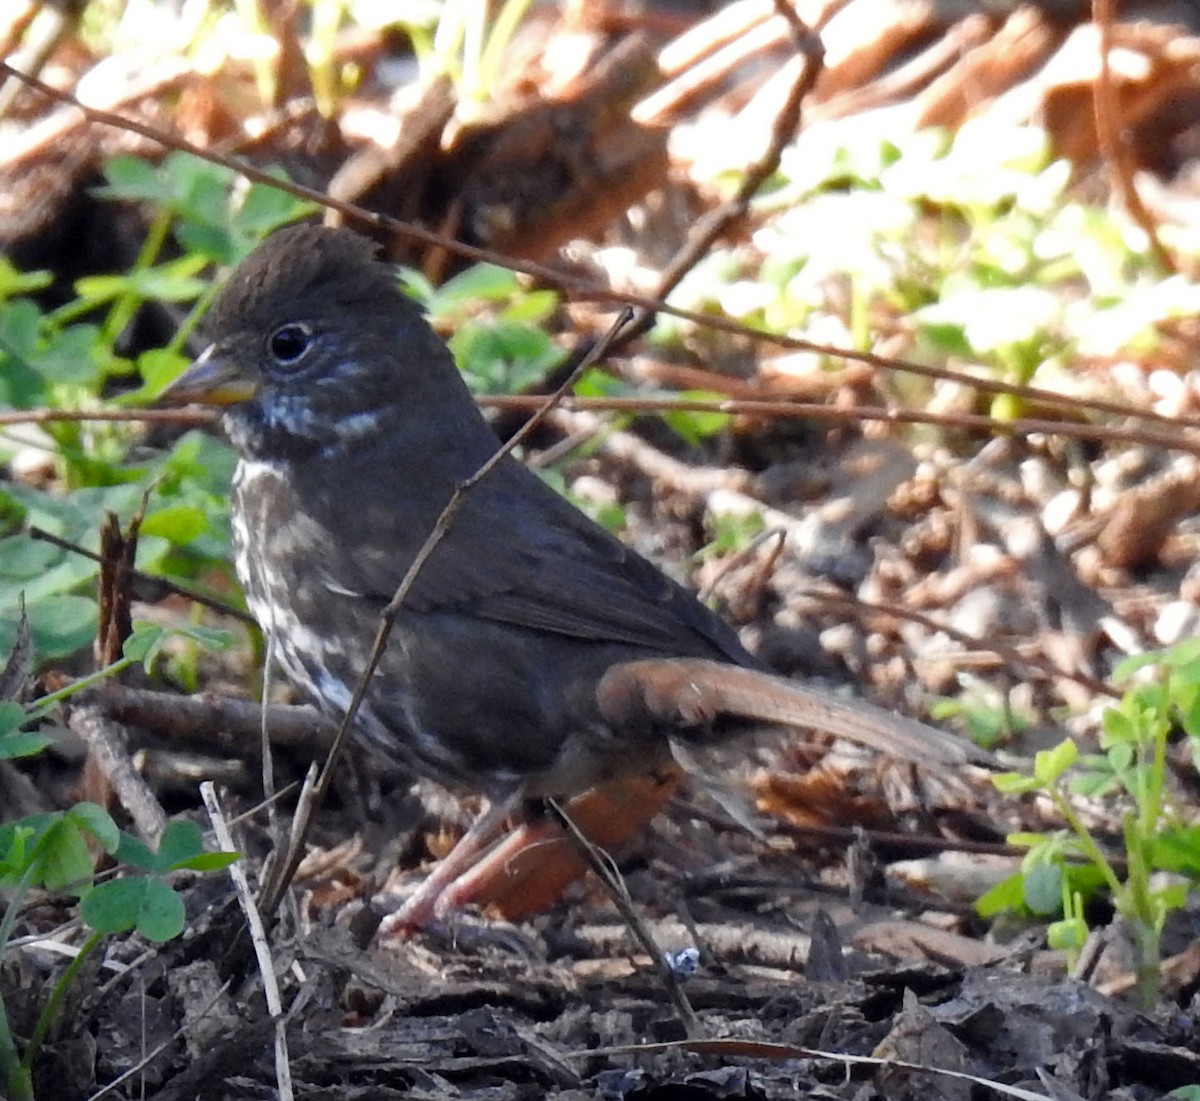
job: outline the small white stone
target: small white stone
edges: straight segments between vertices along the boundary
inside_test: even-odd
[[[1042,511],[1042,522],[1048,534],[1053,537],[1064,531],[1073,518],[1078,515],[1082,496],[1077,490],[1071,489],[1057,493],[1047,502]]]
[[[1153,630],[1156,641],[1163,646],[1169,646],[1200,634],[1200,609],[1187,601],[1177,600],[1166,605],[1159,614],[1155,622]]]

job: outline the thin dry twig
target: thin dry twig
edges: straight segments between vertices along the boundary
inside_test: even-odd
[[[566,397],[557,404],[564,411],[639,413],[666,412],[724,413],[770,420],[807,418],[845,424],[868,422],[934,426],[1002,437],[1026,436],[1040,434],[1099,442],[1138,443],[1200,455],[1200,442],[1185,434],[1187,429],[1200,428],[1200,417],[1172,416],[1099,402],[1083,402],[1100,412],[1162,424],[1176,430],[1175,436],[1154,429],[1024,417],[1001,419],[981,414],[942,414],[916,409],[889,409],[876,406],[836,406],[800,401],[733,398],[716,400],[652,397]],[[0,414],[0,424],[67,422],[160,420],[154,410],[66,411],[43,409]],[[485,395],[475,398],[479,407],[516,411],[535,410],[544,399],[544,395]],[[216,417],[207,417],[204,424],[216,424]]]
[[[1105,411],[1124,417],[1160,423],[1178,431],[1174,436],[1154,429],[1024,417],[1001,419],[981,414],[942,414],[916,409],[889,409],[876,406],[837,406],[793,400],[732,398],[716,400],[654,397],[584,397],[566,396],[557,405],[565,411],[638,413],[669,412],[723,413],[771,420],[807,418],[845,424],[868,422],[933,426],[1005,437],[1043,434],[1099,442],[1138,443],[1200,455],[1200,442],[1185,434],[1187,429],[1200,428],[1200,417],[1172,416],[1113,405]],[[66,411],[43,409],[0,414],[0,424],[63,422],[160,420],[154,410]],[[516,411],[535,410],[544,399],[544,395],[485,395],[475,398],[479,407]],[[217,417],[207,417],[205,424],[216,424]]]
[[[226,750],[230,739],[243,756],[254,756],[259,750],[259,733],[264,720],[263,707],[257,702],[207,694],[189,697],[110,683],[88,694],[89,701],[120,722],[162,732],[168,736],[201,738]],[[311,706],[272,704],[266,710],[266,720],[269,724],[274,745],[309,750],[330,744],[334,733],[334,727]],[[229,739],[219,738],[218,734],[229,735]]]
[[[249,613],[167,578],[149,574],[136,569],[128,569],[130,575],[134,580],[144,584],[159,587],[167,593],[178,595],[216,612],[236,618],[252,626],[257,626],[257,622]],[[42,541],[101,564],[106,561],[103,556],[80,545],[35,526],[27,528],[27,534],[35,540]]]
[[[156,843],[167,825],[167,816],[154,794],[133,765],[124,747],[124,739],[119,727],[92,702],[72,706],[68,726],[86,742],[90,754],[115,792],[121,804],[130,815],[141,837],[151,843]]]
[[[890,424],[930,424],[957,430],[983,432],[1004,438],[1041,434],[1087,440],[1142,444],[1200,454],[1200,440],[1186,434],[1185,429],[1200,426],[1200,419],[1153,417],[1178,430],[1173,434],[1153,429],[1022,417],[1005,420],[979,414],[935,414],[922,410],[888,409],[877,406],[838,406],[782,400],[755,401],[740,399],[710,401],[678,398],[567,398],[558,403],[563,412],[598,411],[641,413],[658,411],[722,413],[776,419],[811,418],[850,424],[868,421]],[[477,399],[484,408],[515,409],[532,407],[543,399],[538,395],[493,395]]]
[[[634,937],[649,956],[690,1039],[701,1039],[704,1035],[704,1030],[676,974],[645,924],[640,918],[612,857],[588,839],[557,800],[546,798],[545,803],[555,816],[577,851],[592,869],[604,885],[619,913]]]
[[[131,421],[172,424],[184,427],[208,427],[219,423],[219,413],[207,410],[186,409],[180,410],[150,409],[30,409],[0,411],[0,427],[28,424],[99,421],[106,422],[126,422]]]
[[[317,787],[323,774],[332,771],[330,760],[338,746],[336,739],[327,754],[324,769],[319,770],[315,761],[310,764],[303,780],[291,819],[286,848],[277,848],[270,853],[263,867],[261,878],[264,884],[261,895],[263,902],[270,900],[274,905],[268,909],[264,904],[259,907],[270,916],[280,900],[275,899],[275,892],[285,890],[303,859],[305,842],[325,794],[325,789]],[[279,888],[274,887],[295,855],[299,856],[287,876],[287,881]],[[276,842],[276,836],[272,833],[272,840]]]
[[[287,1021],[284,1012],[270,947],[261,915],[256,905],[244,868],[239,861],[228,866],[247,924],[263,985],[267,1009],[274,1022],[276,1081],[281,1101],[291,1101],[294,1097],[286,1032]],[[200,784],[200,791],[220,848],[227,851],[234,851],[236,847],[216,794],[215,787],[210,780]]]

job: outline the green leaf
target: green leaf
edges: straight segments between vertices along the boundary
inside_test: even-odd
[[[156,509],[146,515],[140,529],[142,534],[162,536],[177,545],[187,544],[207,531],[208,527],[208,518],[205,510],[193,505],[179,504]]]
[[[217,851],[213,852],[206,852],[191,858],[180,864],[179,868],[205,873],[222,870],[241,858],[242,854],[238,851]]]
[[[35,647],[40,657],[50,659],[69,656],[88,644],[96,634],[97,610],[94,600],[80,596],[62,594],[48,596],[31,603],[29,609],[30,628]]]
[[[1135,746],[1127,742],[1122,741],[1111,746],[1108,750],[1106,755],[1113,771],[1119,773],[1129,770],[1134,763],[1135,755]]]
[[[697,446],[706,439],[725,430],[731,421],[730,415],[719,411],[708,412],[692,410],[667,412],[663,414],[663,421],[690,446]],[[724,395],[706,391],[693,391],[682,392],[679,397],[690,400],[719,402],[726,399]]]
[[[1012,772],[996,774],[991,777],[992,783],[999,792],[1011,795],[1023,794],[1041,789],[1043,785],[1037,777],[1024,775],[1020,773]]]
[[[0,540],[0,578],[6,579],[1,583],[8,584],[8,580],[23,580],[36,577],[44,573],[51,565],[62,557],[63,552],[57,547],[24,534],[16,534]]]
[[[111,879],[106,883],[97,884],[84,897],[79,907],[79,915],[98,933],[124,933],[137,926],[139,912],[145,892],[142,887],[143,878]]]
[[[1059,779],[1062,775],[1078,758],[1078,747],[1073,740],[1067,739],[1049,750],[1039,751],[1035,756],[1034,775],[1042,785],[1049,786]]]
[[[168,302],[188,302],[198,297],[207,289],[208,281],[195,277],[208,262],[202,256],[187,256],[170,263],[138,271],[131,277],[132,287],[138,295],[147,299]]]
[[[1063,870],[1067,880],[1070,893],[1078,895],[1085,899],[1089,899],[1107,890],[1108,884],[1103,872],[1098,866],[1090,863],[1071,862],[1063,864]]]
[[[16,295],[26,295],[44,289],[53,283],[53,274],[47,271],[22,272],[15,268],[5,256],[0,255],[0,302]]]
[[[989,918],[1004,912],[1022,912],[1024,908],[1023,874],[1017,873],[1006,878],[991,888],[974,903],[976,911],[982,918]]]
[[[189,154],[171,153],[164,163],[172,190],[172,201],[169,206],[185,222],[224,227],[230,220],[230,193],[233,176],[230,170],[210,163]]]
[[[129,274],[88,276],[76,280],[75,291],[80,298],[95,305],[100,305],[128,295],[141,299],[169,302],[187,302],[199,297],[207,287],[207,282],[194,277],[207,263],[206,257],[191,254],[159,266],[133,270]]]
[[[97,381],[102,373],[100,369],[103,353],[99,327],[88,324],[72,325],[61,331],[37,357],[37,367],[46,378],[55,383],[84,384]]]
[[[92,860],[78,825],[64,815],[53,822],[39,840],[35,857],[39,865],[38,881],[51,891],[61,891],[69,888],[79,893],[91,882],[93,870]]]
[[[16,735],[23,725],[28,714],[23,707],[13,699],[0,699],[0,739],[9,739]],[[0,756],[17,757],[25,757],[25,753],[10,753],[6,754],[0,750]],[[4,745],[5,741],[0,741],[0,746]]]
[[[257,240],[279,227],[319,210],[316,204],[300,199],[276,187],[255,183],[246,192],[240,207],[234,212],[233,219],[240,233]],[[239,262],[243,256],[235,256],[224,262]],[[277,174],[282,179],[286,179],[286,174],[281,171]]]
[[[1152,651],[1146,653],[1133,655],[1123,659],[1116,664],[1113,671],[1113,680],[1119,683],[1127,680],[1135,673],[1144,668],[1159,664],[1163,656],[1161,652]]]
[[[177,633],[182,636],[193,640],[206,649],[216,652],[223,652],[229,650],[234,643],[235,635],[231,632],[209,627],[199,624],[193,624],[176,628]]]
[[[636,391],[626,381],[593,367],[586,370],[574,387],[574,394],[580,397],[619,397],[630,396]]]
[[[43,315],[35,303],[26,299],[21,299],[7,304],[4,310],[0,312],[0,350],[11,357],[28,363],[36,354],[42,335]]]
[[[1109,768],[1095,769],[1080,773],[1074,776],[1070,784],[1070,791],[1085,798],[1099,798],[1113,793],[1120,790],[1122,786],[1120,779],[1112,773]]]
[[[507,322],[537,325],[548,319],[558,307],[560,299],[556,292],[548,290],[538,290],[524,293],[500,313],[500,319]]]
[[[45,735],[35,732],[12,732],[0,736],[0,759],[16,759],[35,755],[39,753],[52,743],[52,739]],[[0,708],[11,706],[7,703],[0,704]],[[21,709],[23,718],[25,712]]]
[[[153,165],[137,157],[123,155],[111,158],[103,168],[107,184],[94,188],[93,193],[101,197],[126,201],[164,201],[170,197],[170,188]]]
[[[161,874],[184,869],[196,871],[210,871],[222,869],[238,859],[240,853],[209,852],[204,849],[202,831],[193,821],[178,819],[168,824],[160,840],[158,851],[154,852],[133,835],[122,832],[116,853],[117,859],[121,862],[146,871]]]
[[[188,489],[196,489],[211,493],[214,499],[225,500],[237,460],[232,448],[213,437],[198,431],[190,431],[180,438],[162,466],[160,488],[164,496],[178,495]]]
[[[409,268],[402,267],[397,270],[398,283],[404,294],[419,304],[425,313],[435,316],[432,309],[437,293],[437,289],[424,274]]]
[[[1180,705],[1179,722],[1189,738],[1194,739],[1200,737],[1200,691]]]
[[[1121,706],[1108,707],[1104,709],[1101,720],[1102,732],[1107,744],[1131,743],[1138,740],[1138,733],[1133,721],[1123,708],[1127,706],[1132,706],[1133,700],[1124,700]]]
[[[154,661],[168,635],[167,629],[144,621],[138,621],[134,625],[131,633],[124,642],[122,650],[123,656],[134,662],[142,663],[146,671],[150,673]]]
[[[742,551],[764,530],[765,524],[761,512],[754,511],[745,513],[711,513],[706,516],[706,524],[712,539],[693,556],[699,561]]]
[[[145,880],[144,897],[139,912],[137,926],[139,932],[151,942],[162,943],[177,936],[185,929],[186,913],[183,901],[167,884],[157,877],[150,877]]]
[[[38,827],[29,819],[23,819],[0,826],[0,887],[12,886],[22,877],[28,866],[31,839],[38,833]],[[40,816],[47,819],[51,816]]]
[[[1089,931],[1085,921],[1081,918],[1070,918],[1051,923],[1047,929],[1047,939],[1050,947],[1057,950],[1068,951],[1077,951],[1082,948],[1087,939]]]
[[[936,322],[926,319],[919,326],[920,335],[936,350],[957,357],[970,357],[974,353],[966,337],[962,325]]]
[[[201,256],[224,266],[233,266],[240,259],[238,247],[234,235],[227,226],[211,225],[193,222],[185,222],[175,227],[175,235],[179,242],[189,254]]]
[[[30,408],[43,403],[47,390],[45,378],[34,367],[42,324],[42,316],[36,305],[24,299],[17,299],[0,307],[0,404],[6,404],[14,408]]]
[[[80,908],[81,918],[98,933],[113,934],[128,931],[136,927],[141,905],[145,895],[143,877],[129,877],[109,881],[96,885],[82,900]]]
[[[18,731],[21,725],[26,721],[27,715],[26,709],[20,704],[12,700],[0,700],[0,737],[6,737]]]
[[[119,863],[150,872],[156,872],[162,869],[156,852],[135,836],[125,831],[120,831],[119,839],[115,854],[116,859]]]
[[[1192,638],[1178,643],[1167,650],[1161,656],[1162,664],[1181,672],[1185,672],[1189,679],[1194,680],[1200,677],[1200,639]]]
[[[149,673],[167,640],[173,637],[187,638],[212,651],[220,652],[228,649],[233,643],[234,636],[230,633],[201,625],[191,625],[167,629],[145,621],[137,621],[123,648],[123,656],[134,662],[140,662]]]
[[[157,858],[160,871],[174,870],[185,865],[187,861],[205,852],[202,833],[197,823],[184,819],[169,822],[160,840]]]
[[[125,275],[109,275],[84,276],[74,282],[74,290],[78,298],[93,307],[105,305],[117,299],[129,291],[132,285],[129,277]]]
[[[1042,845],[1052,838],[1052,835],[1030,832],[1023,832],[1017,831],[1006,836],[1006,844],[1015,847],[1033,848],[1035,846]]]
[[[33,607],[50,597],[68,594],[82,583],[91,580],[96,574],[96,564],[79,555],[61,555],[49,563],[43,572],[10,584],[4,579],[0,579],[0,624],[0,638],[6,637],[3,604],[17,604],[16,597],[23,591],[28,607],[30,620],[34,620]]]
[[[518,275],[509,269],[489,263],[480,263],[469,268],[445,282],[436,292],[436,304],[431,308],[436,315],[450,307],[468,302],[491,301],[503,301],[522,290]]]
[[[1023,883],[1023,899],[1033,914],[1046,915],[1059,912],[1062,904],[1062,888],[1063,880],[1061,863],[1039,863],[1025,873]]]
[[[92,835],[108,854],[115,853],[118,847],[120,831],[109,813],[97,804],[85,801],[76,804],[67,811],[67,817]]]
[[[135,929],[149,940],[160,943],[176,937],[184,928],[186,913],[182,900],[158,877],[133,876],[109,881],[96,886],[82,899],[80,911],[84,921],[97,932],[111,934]]]
[[[1152,893],[1152,898],[1155,904],[1164,914],[1182,909],[1187,904],[1190,894],[1189,885],[1185,883],[1172,883]]]
[[[145,392],[156,396],[169,383],[182,374],[189,361],[187,357],[178,352],[167,349],[151,349],[139,354],[136,363],[137,371],[143,381]]]
[[[1200,881],[1200,825],[1190,825],[1165,831],[1151,840],[1149,860],[1155,870],[1170,871],[1186,875],[1194,881]]]
[[[536,327],[504,322],[481,323],[468,320],[458,326],[449,343],[456,360],[467,375],[474,389],[483,393],[498,393],[518,391],[541,381],[547,371],[559,361],[560,354],[547,335]]]

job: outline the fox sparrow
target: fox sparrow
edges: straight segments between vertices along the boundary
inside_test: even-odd
[[[955,764],[972,756],[967,743],[909,720],[816,692],[768,674],[722,620],[509,456],[466,494],[451,526],[416,578],[357,717],[357,732],[371,746],[429,779],[486,793],[492,806],[403,913],[416,925],[435,915],[439,895],[524,798],[572,794],[617,775],[648,771],[672,756],[672,746],[699,746],[769,724],[817,727],[921,764]],[[348,231],[298,225],[274,233],[236,269],[205,320],[209,346],[164,398],[223,405],[225,429],[240,455],[232,496],[236,568],[249,602],[287,676],[325,710],[339,717],[367,663],[379,617],[460,481],[474,474],[499,446],[446,349],[366,240]]]

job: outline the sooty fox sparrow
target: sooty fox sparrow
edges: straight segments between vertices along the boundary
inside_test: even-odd
[[[920,763],[954,765],[972,756],[966,743],[901,717],[817,693],[766,673],[726,623],[509,456],[472,488],[409,593],[357,718],[357,732],[369,745],[437,782],[486,793],[492,806],[402,913],[403,924],[422,924],[439,912],[438,897],[524,798],[573,794],[611,777],[652,770],[678,747],[699,746],[770,724],[819,728]],[[366,664],[381,614],[458,484],[476,472],[499,446],[445,347],[366,240],[350,232],[303,225],[275,232],[235,271],[205,320],[210,345],[164,397],[225,406],[224,425],[240,457],[232,497],[237,571],[250,604],[288,677],[328,713],[341,715]]]

